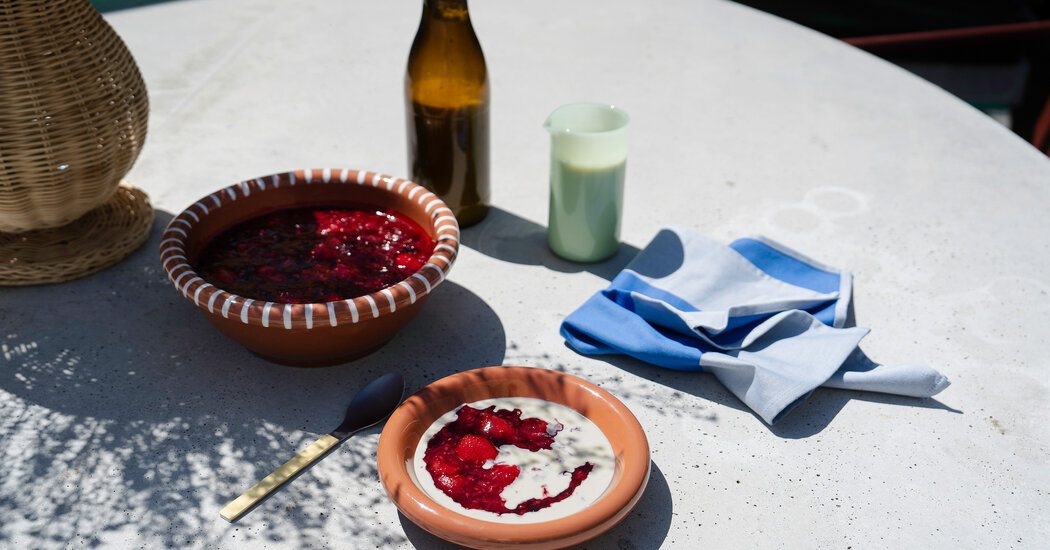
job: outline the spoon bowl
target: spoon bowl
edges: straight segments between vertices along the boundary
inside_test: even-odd
[[[378,378],[367,385],[354,397],[349,406],[343,421],[338,427],[329,434],[342,442],[356,432],[371,426],[381,421],[389,415],[401,401],[404,391],[404,384],[403,377],[397,373],[388,373]]]
[[[388,416],[401,402],[404,390],[404,381],[399,373],[389,373],[374,380],[367,385],[352,399],[343,421],[336,429],[320,438],[283,465],[224,507],[220,512],[220,516],[228,521],[233,522],[270,493],[355,433],[378,423]]]

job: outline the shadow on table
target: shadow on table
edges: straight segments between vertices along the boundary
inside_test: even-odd
[[[777,436],[789,439],[798,439],[815,435],[827,427],[838,413],[852,400],[864,401],[886,405],[892,405],[940,410],[955,414],[964,414],[961,410],[955,409],[933,398],[919,398],[880,393],[828,388],[818,388],[807,401],[798,407],[770,429]]]
[[[751,414],[757,423],[764,425],[776,436],[788,439],[802,439],[821,433],[851,400],[860,400],[883,404],[936,409],[958,414],[963,413],[932,398],[918,398],[886,394],[827,388],[817,388],[807,400],[771,427],[712,376],[706,373],[679,371],[655,366],[627,356],[597,356],[595,358],[632,374],[667,386],[691,395]],[[706,417],[715,413],[704,411]],[[713,422],[718,418],[710,418]]]
[[[138,533],[146,545],[216,547],[237,528],[219,520],[217,510],[314,440],[338,426],[352,397],[369,381],[386,372],[401,371],[410,394],[435,379],[479,365],[502,364],[506,350],[506,337],[500,319],[481,297],[449,280],[436,289],[416,318],[376,353],[351,363],[322,368],[294,368],[267,363],[220,334],[166,279],[158,258],[159,237],[172,215],[158,210],[148,242],[124,261],[92,276],[58,285],[0,288],[0,456],[16,459],[0,481],[0,548],[16,542],[5,538],[17,533],[19,546],[43,547],[58,541],[96,546],[127,533]],[[326,522],[352,519],[362,535],[381,540],[390,536],[365,508],[331,496],[349,490],[374,496],[373,508],[387,500],[377,482],[373,445],[344,444],[324,460],[325,468],[311,468],[309,483],[299,481],[282,488],[264,505],[288,509],[257,522],[235,534],[238,540],[288,544],[293,547],[325,545]],[[475,329],[468,331],[447,321],[452,318]]]
[[[578,549],[634,548],[640,550],[660,548],[667,536],[671,525],[673,506],[671,491],[665,477],[657,465],[653,462],[649,481],[645,491],[632,512],[621,522],[608,531],[591,540],[571,548]],[[422,529],[405,516],[399,513],[399,518],[404,531],[413,547],[429,550],[451,550],[465,547],[441,539]]]
[[[554,271],[566,273],[589,272],[610,281],[641,251],[637,247],[622,242],[616,255],[604,261],[595,263],[581,263],[565,260],[555,255],[549,248],[547,242],[547,228],[496,207],[490,207],[489,213],[482,222],[474,226],[463,229],[461,235],[462,244],[486,255],[504,261],[524,265],[541,265]]]

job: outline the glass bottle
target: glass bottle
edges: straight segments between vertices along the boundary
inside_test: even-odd
[[[424,0],[422,18],[409,55],[405,80],[409,174],[413,180],[439,195],[449,205],[462,227],[478,223],[487,214],[490,197],[489,170],[489,90],[486,65],[481,47],[472,27],[466,0]]]

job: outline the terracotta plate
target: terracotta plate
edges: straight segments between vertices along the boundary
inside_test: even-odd
[[[579,543],[599,535],[621,521],[635,506],[643,493],[650,473],[649,447],[643,429],[629,409],[613,396],[595,385],[579,378],[555,371],[539,368],[499,366],[467,371],[434,382],[407,399],[389,418],[381,435],[378,452],[378,464],[381,481],[398,509],[413,522],[436,536],[460,544],[477,548],[557,548]],[[495,397],[532,397],[562,404],[578,411],[598,426],[611,443],[615,456],[615,472],[610,487],[593,505],[568,517],[540,523],[510,525],[474,519],[445,508],[428,497],[413,479],[413,456],[421,436],[436,419],[462,404]]]

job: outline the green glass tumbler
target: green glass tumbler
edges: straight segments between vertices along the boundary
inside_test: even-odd
[[[629,117],[624,111],[612,105],[593,103],[575,103],[561,106],[554,110],[543,125],[551,137],[550,200],[549,208],[548,243],[553,252],[564,259],[577,262],[597,262],[615,255],[618,250],[623,205]]]

